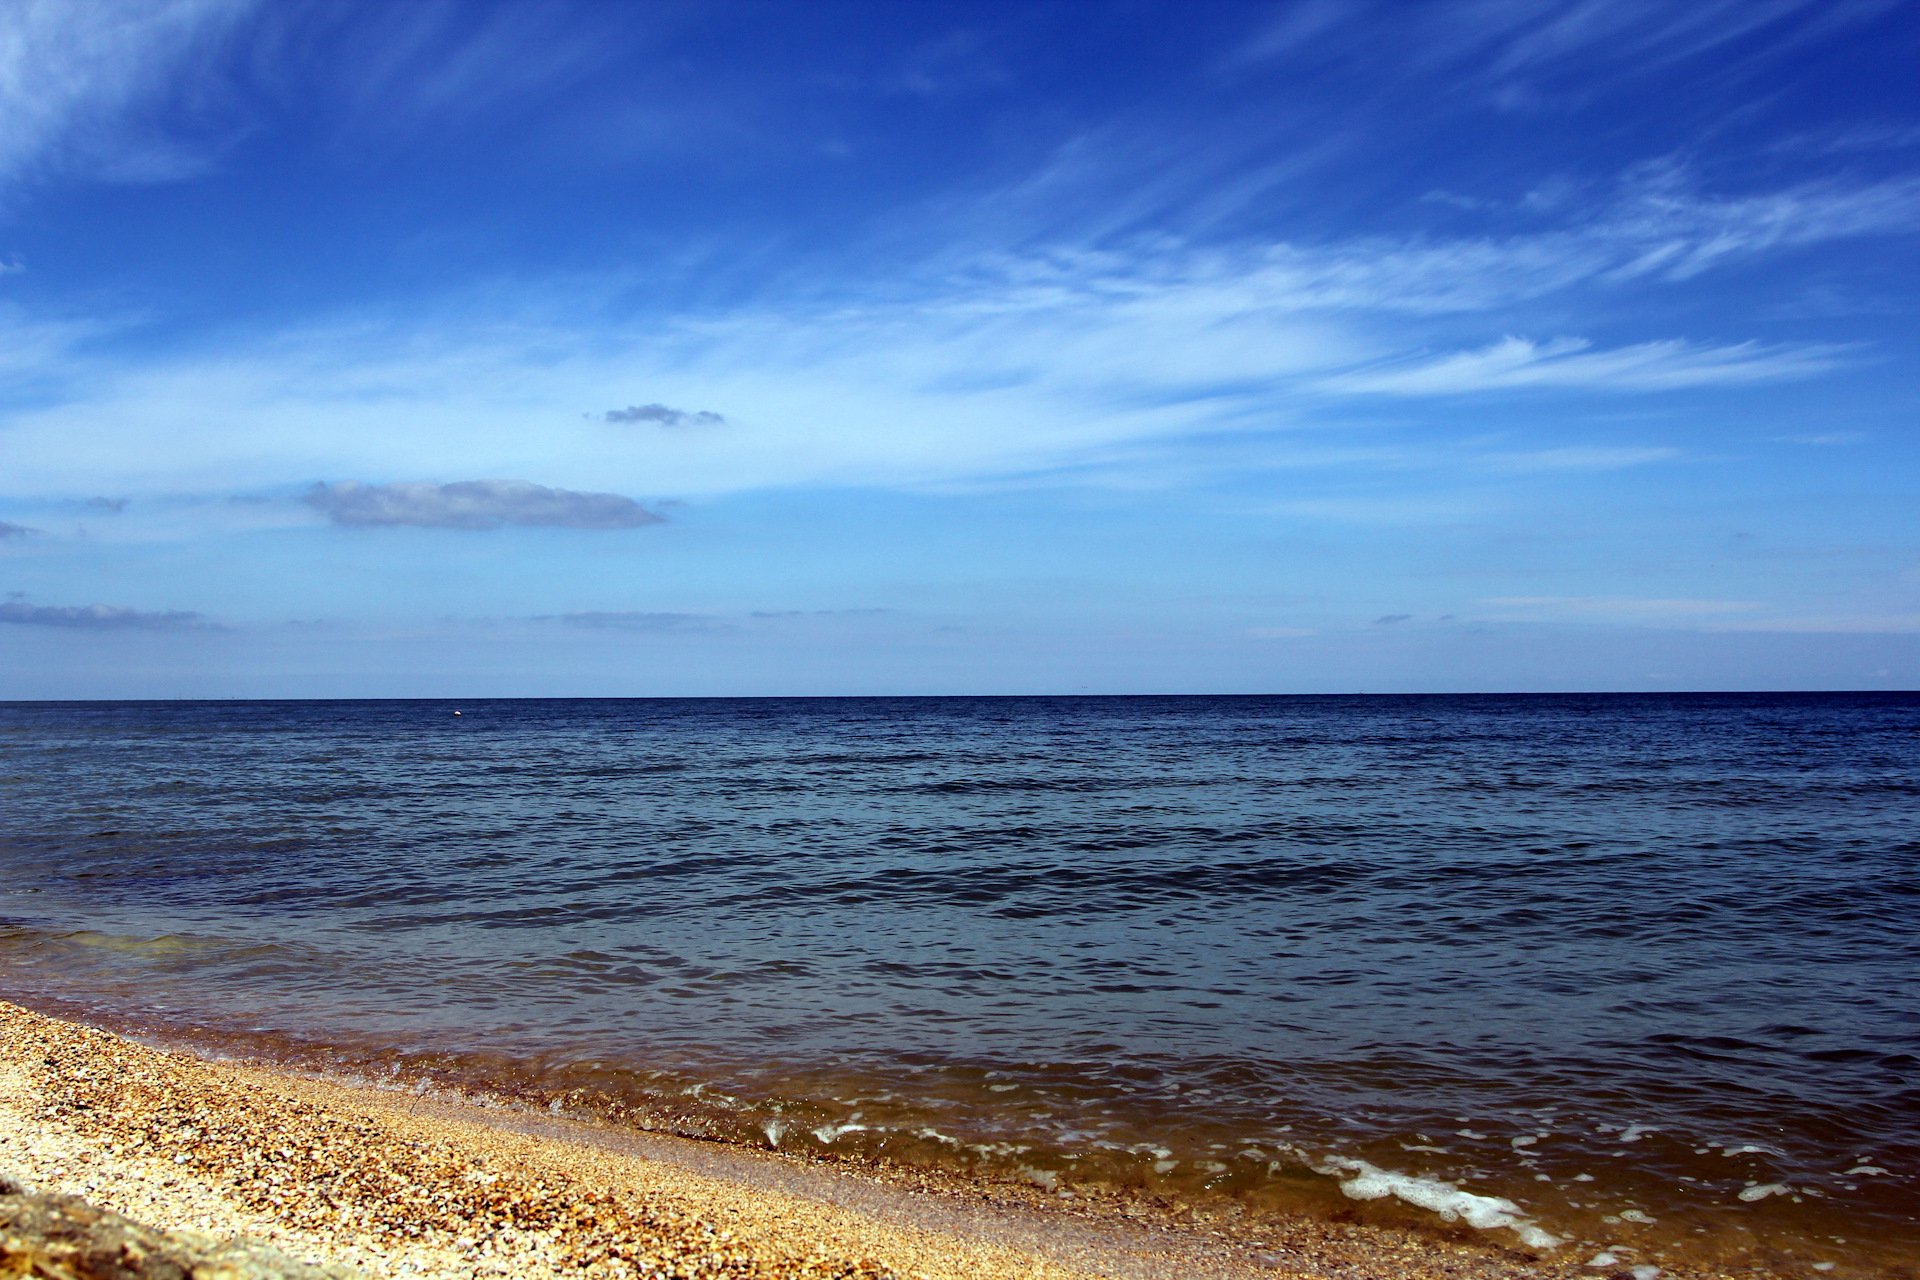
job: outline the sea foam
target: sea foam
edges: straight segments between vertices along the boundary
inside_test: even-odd
[[[1448,1182],[1385,1170],[1360,1159],[1334,1156],[1320,1165],[1320,1171],[1340,1179],[1342,1193],[1355,1200],[1375,1200],[1391,1196],[1409,1204],[1432,1211],[1448,1222],[1463,1221],[1479,1230],[1512,1229],[1529,1248],[1554,1249],[1564,1241],[1539,1227],[1512,1200],[1465,1191]]]

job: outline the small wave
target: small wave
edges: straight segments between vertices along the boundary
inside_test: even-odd
[[[904,785],[897,790],[934,795],[952,795],[993,794],[1013,792],[1073,792],[1142,791],[1173,785],[1162,779],[1136,779],[1090,774],[1064,777],[962,778]]]
[[[152,956],[184,955],[230,949],[236,945],[227,940],[176,934],[149,936],[118,935],[87,930],[54,935],[56,940],[73,946],[105,951]]]

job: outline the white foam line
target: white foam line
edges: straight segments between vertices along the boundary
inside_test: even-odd
[[[871,1127],[850,1120],[837,1125],[829,1124],[813,1129],[812,1133],[818,1141],[824,1145],[830,1145],[840,1137],[848,1133],[867,1131]]]
[[[1480,1230],[1511,1229],[1527,1246],[1544,1250],[1558,1247],[1563,1241],[1532,1222],[1518,1205],[1508,1199],[1467,1192],[1448,1182],[1383,1170],[1365,1161],[1346,1157],[1332,1157],[1318,1167],[1319,1171],[1340,1179],[1342,1193],[1355,1200],[1373,1200],[1392,1196],[1404,1202],[1436,1213],[1445,1221],[1463,1221]]]
[[[1792,1188],[1782,1182],[1757,1185],[1749,1185],[1738,1193],[1738,1199],[1744,1202],[1755,1202],[1776,1195],[1790,1194]]]

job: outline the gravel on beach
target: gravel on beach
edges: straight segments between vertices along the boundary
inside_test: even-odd
[[[916,1184],[911,1178],[810,1165],[796,1159],[668,1138],[621,1134],[416,1094],[331,1082],[257,1065],[192,1057],[0,1002],[0,1176],[37,1191],[76,1196],[151,1228],[262,1243],[292,1258],[378,1277],[724,1277],[945,1278],[1073,1280],[1077,1277],[1406,1277],[1410,1280],[1607,1276],[1571,1258],[1540,1257],[1394,1228],[1303,1219],[1248,1240],[1221,1223],[1138,1222],[1116,1212],[1047,1203],[1043,1196]]]

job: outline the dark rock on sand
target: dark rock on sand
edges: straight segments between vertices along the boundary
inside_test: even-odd
[[[36,1194],[0,1176],[0,1278],[31,1277],[40,1280],[358,1280],[357,1273],[334,1267],[318,1267],[297,1261],[264,1244],[242,1240],[219,1241],[187,1234],[159,1232],[73,1196]]]

